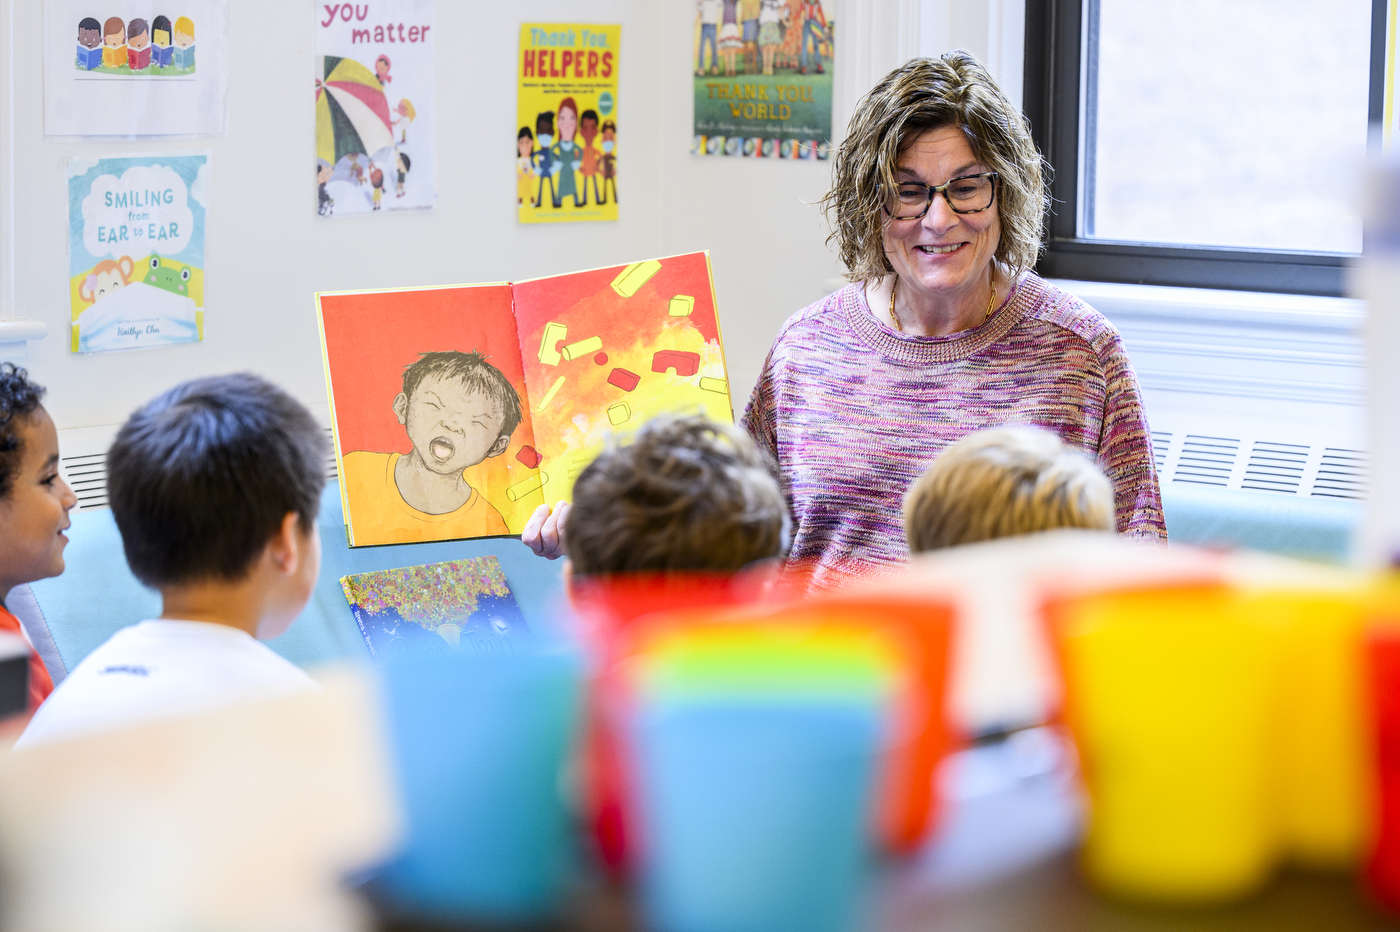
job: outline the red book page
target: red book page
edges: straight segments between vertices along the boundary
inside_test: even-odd
[[[319,294],[318,305],[346,523],[352,546],[518,534],[542,500],[534,456],[534,432],[512,307],[510,285],[489,285]],[[405,369],[428,352],[479,353],[510,385],[504,386],[478,364],[474,370],[499,392],[472,390],[459,378],[428,376],[396,411],[397,397],[403,392]],[[514,389],[522,417],[499,451],[494,449],[503,421],[502,392]],[[464,505],[452,496],[451,487],[459,478],[471,489]],[[389,453],[407,458],[401,470]]]
[[[551,503],[570,499],[574,480],[611,433],[626,434],[660,413],[702,411],[717,422],[732,423],[733,417],[708,255],[697,253],[529,281],[514,285],[515,312],[544,483],[544,498]]]

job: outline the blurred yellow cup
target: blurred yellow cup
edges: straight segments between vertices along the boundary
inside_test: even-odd
[[[1081,857],[1088,880],[1106,894],[1171,903],[1217,902],[1246,896],[1266,883],[1279,852],[1272,788],[1279,653],[1279,631],[1241,608],[1239,598],[1222,586],[1102,594],[1053,605],[1051,619],[1065,679],[1065,721],[1074,735],[1090,803],[1090,819]]]
[[[1281,689],[1276,724],[1278,786],[1276,799],[1281,843],[1290,859],[1305,867],[1338,870],[1354,869],[1364,852],[1373,816],[1368,740],[1365,728],[1362,671],[1362,632],[1372,594],[1359,586],[1351,589],[1290,591],[1284,590],[1245,592],[1240,603],[1245,614],[1279,633]]]

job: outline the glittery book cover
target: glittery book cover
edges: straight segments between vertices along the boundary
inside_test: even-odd
[[[348,543],[351,547],[519,535],[537,505],[570,500],[573,482],[610,434],[625,434],[659,413],[702,411],[717,421],[732,423],[733,415],[708,254],[701,252],[521,282],[317,294],[317,305]]]
[[[512,652],[515,642],[530,634],[496,556],[386,570],[341,577],[340,583],[371,654],[379,660],[400,655],[460,650],[489,654]]]

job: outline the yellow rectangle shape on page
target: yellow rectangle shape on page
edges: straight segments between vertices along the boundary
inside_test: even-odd
[[[685,317],[690,315],[693,311],[695,300],[693,296],[685,295],[677,295],[670,299],[668,311],[670,317]]]
[[[661,267],[661,263],[654,259],[628,265],[610,284],[614,291],[623,297],[630,297],[637,293],[646,282],[650,280]]]
[[[545,326],[538,358],[544,365],[558,365],[561,357],[556,348],[557,343],[565,338],[567,334],[567,325],[549,322]]]
[[[601,338],[596,336],[565,346],[562,351],[562,355],[565,360],[571,361],[586,355],[598,352],[603,346]]]
[[[608,407],[606,410],[609,420],[612,425],[617,426],[627,422],[631,416],[631,411],[629,405],[624,402],[619,402]]]
[[[507,488],[506,493],[508,499],[513,502],[518,500],[540,489],[548,479],[547,473],[541,472]]]
[[[559,376],[539,403],[536,409],[537,412],[543,412],[553,399],[565,382],[565,376]]]
[[[699,381],[699,386],[702,390],[716,393],[727,394],[728,390],[727,380],[710,377],[702,377]]]

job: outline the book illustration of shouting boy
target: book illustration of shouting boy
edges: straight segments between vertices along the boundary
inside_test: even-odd
[[[466,481],[465,471],[488,458],[503,454],[523,416],[519,396],[505,375],[479,352],[428,352],[405,368],[401,390],[391,405],[412,446],[408,454],[355,451],[344,455],[342,479],[356,543],[396,543],[503,535],[510,533],[502,514]]]

